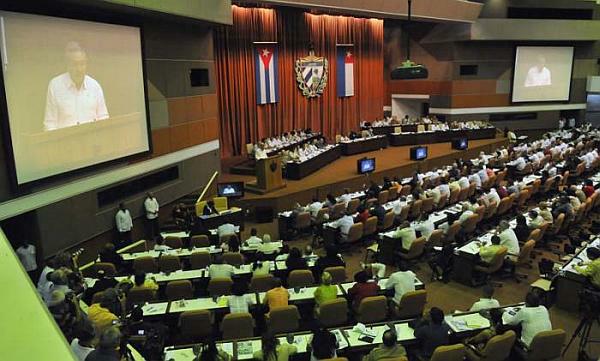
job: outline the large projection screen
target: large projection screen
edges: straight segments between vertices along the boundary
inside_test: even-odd
[[[150,151],[140,28],[135,27],[11,12],[0,11],[0,37],[3,82],[8,116],[1,120],[8,123],[12,150],[16,182],[20,185]]]
[[[512,102],[516,103],[521,102],[534,102],[567,101],[569,100],[573,61],[573,56],[574,48],[571,46],[516,46],[515,57],[512,92]]]

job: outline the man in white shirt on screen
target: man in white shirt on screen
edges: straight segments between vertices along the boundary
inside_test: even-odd
[[[551,73],[549,69],[545,65],[546,61],[545,57],[540,55],[537,59],[538,61],[535,65],[528,70],[527,76],[524,85],[526,87],[547,86],[551,85]]]
[[[108,119],[109,117],[102,88],[96,80],[86,74],[87,66],[87,55],[84,49],[76,42],[68,42],[65,51],[65,56],[67,63],[67,72],[53,78],[49,83],[48,87],[44,120],[44,130],[49,131],[91,122]]]

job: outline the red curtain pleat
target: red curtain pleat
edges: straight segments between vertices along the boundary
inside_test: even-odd
[[[381,116],[383,109],[383,20],[324,15],[314,15],[294,9],[278,9],[246,8],[233,5],[233,26],[217,29],[215,38],[217,82],[221,128],[220,133],[222,156],[245,154],[245,144],[255,142],[260,139],[294,129],[311,127],[315,131],[321,131],[329,138],[358,128],[360,120],[372,120]],[[275,104],[256,105],[254,66],[254,45],[256,41],[277,41],[279,60],[279,102]],[[329,61],[328,83],[322,96],[310,99],[303,96],[298,88],[295,71],[295,60],[308,55],[311,42],[315,50],[315,55],[324,57]],[[354,56],[355,96],[340,98],[336,96],[336,44],[354,44]]]

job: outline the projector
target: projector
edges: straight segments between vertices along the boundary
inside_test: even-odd
[[[393,70],[391,74],[391,80],[417,79],[424,79],[428,77],[428,70],[422,65],[416,64],[409,60],[407,60],[399,67]]]

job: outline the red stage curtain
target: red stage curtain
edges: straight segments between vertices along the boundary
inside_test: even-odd
[[[220,136],[222,153],[225,157],[245,153],[245,143],[253,143],[262,138],[294,129],[311,127],[314,131],[322,131],[328,138],[357,129],[361,120],[373,120],[382,116],[384,87],[383,76],[383,20],[323,15],[313,15],[294,9],[268,9],[233,6],[233,27],[221,27],[216,31],[217,87],[221,125]],[[275,104],[256,105],[254,66],[254,45],[256,41],[278,41],[279,65],[279,102]],[[295,61],[301,57],[307,56],[310,42],[314,45],[315,55],[325,57],[329,63],[328,83],[322,96],[309,99],[301,95],[296,82]],[[354,66],[355,84],[355,96],[340,98],[336,96],[336,44],[354,43],[355,62]]]

